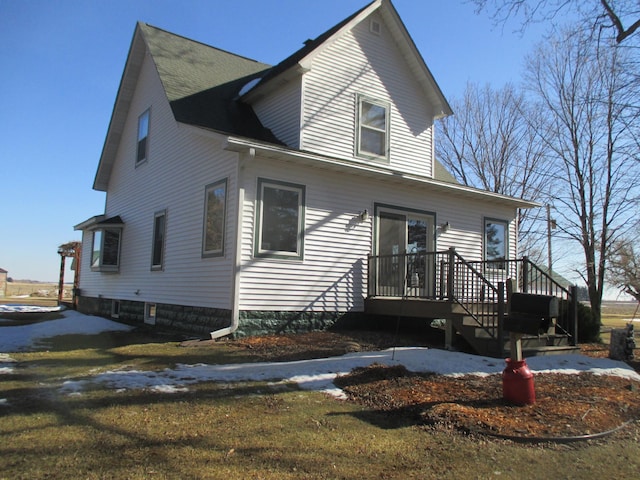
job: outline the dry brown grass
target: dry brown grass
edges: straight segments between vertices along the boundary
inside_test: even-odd
[[[570,445],[545,444],[529,446],[446,430],[433,430],[399,416],[288,386],[275,386],[266,382],[202,383],[183,393],[163,394],[140,390],[116,391],[100,385],[75,397],[60,392],[62,382],[117,368],[156,370],[173,367],[177,363],[225,363],[263,359],[268,350],[251,348],[241,342],[221,342],[186,348],[168,338],[139,333],[60,337],[52,343],[49,351],[10,355],[17,361],[14,372],[0,376],[0,417],[0,478],[13,479],[149,479],[291,479],[524,478],[633,478],[640,469],[640,430],[635,426],[604,440]],[[346,349],[354,342],[352,337],[341,339]],[[373,341],[370,335],[360,345]]]

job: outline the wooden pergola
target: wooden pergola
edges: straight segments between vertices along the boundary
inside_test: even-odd
[[[58,304],[61,304],[63,299],[65,268],[66,258],[72,258],[72,270],[74,270],[74,277],[72,299],[72,307],[77,308],[77,294],[80,277],[80,267],[82,246],[80,241],[72,241],[58,247],[58,253],[61,257],[61,261],[58,291]]]

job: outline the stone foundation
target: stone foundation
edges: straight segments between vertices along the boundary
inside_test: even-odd
[[[351,329],[370,327],[375,323],[374,319],[367,318],[363,312],[296,312],[262,311],[240,311],[239,326],[234,335],[239,337],[272,334],[300,333],[325,330],[332,328]],[[231,310],[156,303],[156,326],[169,328],[208,337],[211,332],[229,327],[231,323]],[[130,324],[144,324],[145,314],[145,302],[126,300],[120,300],[119,316],[115,318],[112,314],[114,299],[78,296],[78,311],[88,314],[101,316]]]
[[[358,312],[290,312],[268,311],[240,311],[239,326],[234,335],[241,337],[246,336],[272,334],[302,333],[312,331],[327,330],[332,327],[345,329],[358,327],[365,324],[364,313]]]
[[[193,333],[207,337],[213,331],[231,326],[231,310],[156,303],[156,326],[169,328],[185,332]],[[114,299],[78,296],[78,311],[88,314],[100,316],[131,324],[144,324],[145,314],[145,302],[125,300],[120,300],[120,309],[117,318],[113,316],[113,307]]]

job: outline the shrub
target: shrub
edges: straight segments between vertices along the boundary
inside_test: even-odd
[[[578,343],[585,343],[600,342],[600,332],[601,322],[596,319],[591,307],[579,302],[578,305]]]
[[[577,306],[578,334],[578,343],[592,343],[600,341],[600,331],[601,323],[596,319],[590,306],[578,302]],[[568,302],[566,300],[561,302],[560,309],[563,321],[562,323],[567,324],[566,320],[568,316],[569,308]]]

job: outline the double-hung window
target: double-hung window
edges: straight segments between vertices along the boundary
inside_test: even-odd
[[[363,96],[358,96],[357,119],[356,155],[362,157],[387,160],[389,156],[389,108],[388,103]]]
[[[505,221],[490,219],[485,219],[484,224],[484,257],[488,267],[495,269],[502,269],[506,268],[505,261],[507,259],[508,245],[508,223]]]
[[[151,270],[162,270],[164,265],[164,251],[166,231],[166,211],[163,210],[154,214],[153,234],[152,251],[152,255]]]
[[[148,108],[146,111],[139,116],[138,121],[137,147],[136,160],[136,165],[141,163],[147,160],[148,152],[148,139],[149,133],[150,111]]]
[[[222,256],[224,252],[225,222],[226,201],[227,179],[211,184],[205,187],[205,203],[202,254],[203,257],[216,256]]]
[[[297,259],[303,259],[305,186],[259,179],[258,184],[257,232],[255,252],[256,256]]]

